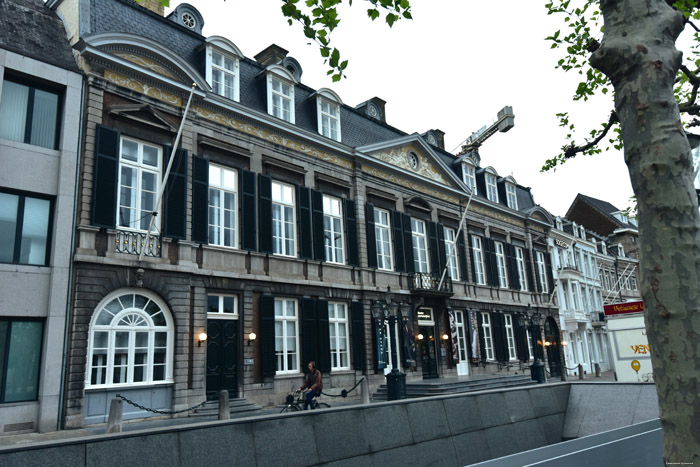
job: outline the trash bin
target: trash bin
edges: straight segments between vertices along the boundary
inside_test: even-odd
[[[538,360],[533,363],[530,367],[531,373],[531,379],[535,381],[539,384],[543,384],[546,382],[545,375],[545,371],[544,364]]]
[[[387,400],[397,400],[406,398],[406,391],[405,374],[394,368],[390,373],[386,375],[387,387]]]

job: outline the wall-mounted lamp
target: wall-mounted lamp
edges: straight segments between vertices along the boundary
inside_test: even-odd
[[[545,346],[551,346],[552,344],[553,343],[549,341],[545,341]]]
[[[420,334],[416,334],[418,335],[416,336],[419,341],[422,341],[424,339],[424,335],[422,333],[418,333]]]
[[[257,337],[256,333],[252,332],[248,334],[248,346],[250,346],[252,342],[254,342],[255,341]]]
[[[449,339],[449,335],[446,333],[444,333],[441,337],[443,341],[447,341]]]
[[[208,337],[206,333],[207,332],[201,332],[198,337],[198,347],[201,347],[202,343],[206,341]]]
[[[568,344],[568,341],[562,341],[562,345],[565,346],[569,345]]]

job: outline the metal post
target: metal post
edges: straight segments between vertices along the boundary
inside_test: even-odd
[[[596,377],[600,377],[601,375],[601,371],[599,363],[595,363],[595,375]]]
[[[218,420],[226,420],[230,419],[230,409],[229,394],[227,390],[223,390],[219,392],[218,409]]]
[[[585,379],[584,378],[584,373],[583,366],[584,365],[580,364],[578,366],[578,378],[581,380]]]
[[[361,383],[362,403],[364,405],[369,405],[370,403],[370,394],[369,383],[367,377],[365,377]]]

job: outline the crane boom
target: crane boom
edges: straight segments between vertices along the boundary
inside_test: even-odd
[[[485,126],[475,132],[466,140],[462,146],[462,153],[467,153],[476,149],[485,141],[498,131],[502,132],[506,132],[514,126],[514,114],[511,106],[505,106],[498,112],[496,120],[489,126]]]

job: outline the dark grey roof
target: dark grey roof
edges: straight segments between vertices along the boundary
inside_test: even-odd
[[[578,196],[592,205],[597,209],[604,213],[612,220],[623,228],[638,229],[635,225],[629,223],[623,222],[612,214],[620,211],[622,211],[616,207],[609,202],[590,197],[582,194],[579,194]]]
[[[0,47],[13,52],[65,69],[76,72],[80,72],[73,55],[62,22],[54,12],[45,6],[42,0],[0,0]]]

